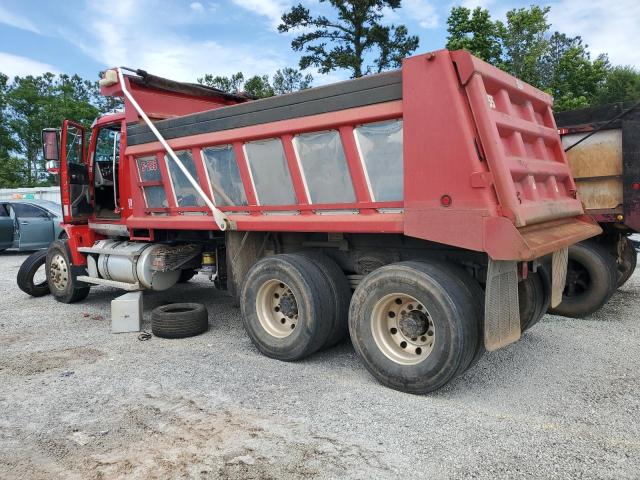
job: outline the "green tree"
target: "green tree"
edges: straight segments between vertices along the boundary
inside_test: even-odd
[[[15,77],[7,92],[6,99],[8,110],[8,126],[16,144],[15,153],[24,159],[27,185],[35,185],[44,180],[43,160],[41,154],[41,132],[44,127],[61,126],[63,119],[72,119],[89,127],[91,123],[100,113],[98,108],[93,103],[98,96],[97,84],[74,75],[61,75],[57,77],[50,72],[39,76]]]
[[[9,152],[15,148],[15,143],[12,138],[8,126],[6,98],[8,87],[8,77],[0,72],[0,162],[6,161],[9,157]]]
[[[274,94],[279,95],[289,93],[310,88],[313,81],[313,76],[310,74],[303,75],[299,70],[293,68],[287,67],[278,71],[274,74],[272,83]]]
[[[282,22],[278,27],[279,33],[302,31],[293,40],[291,44],[294,51],[304,52],[298,65],[303,70],[311,66],[317,67],[320,73],[328,73],[337,69],[345,69],[350,71],[353,79],[374,72],[380,72],[386,69],[399,67],[403,58],[415,51],[419,43],[418,37],[409,35],[406,26],[383,25],[381,21],[385,9],[395,10],[401,7],[401,0],[320,0],[321,3],[329,3],[335,14],[331,19],[323,15],[312,16],[309,9],[299,4],[282,16]],[[367,58],[374,54],[372,63],[368,63]]]
[[[287,67],[281,70],[277,70],[273,77],[273,84],[268,75],[256,75],[245,80],[244,74],[239,72],[229,77],[225,76],[214,76],[211,74],[207,74],[196,80],[200,84],[216,88],[229,93],[245,93],[257,98],[263,98],[292,92],[304,89],[309,88],[314,78],[310,74],[304,75],[297,69]]]
[[[618,102],[635,101],[640,101],[640,71],[631,66],[617,66],[611,68],[608,72],[604,81],[600,87],[596,95],[597,102],[601,104]]]
[[[446,48],[452,50],[465,49],[482,59],[494,65],[500,65],[502,61],[501,31],[498,25],[492,21],[488,10],[476,7],[473,11],[465,7],[453,7],[447,20],[447,29],[448,35]]]
[[[244,76],[242,72],[238,72],[229,77],[225,76],[215,76],[211,74],[206,74],[202,77],[197,79],[198,83],[221,90],[228,93],[238,93],[242,91],[244,84]]]
[[[246,80],[244,87],[244,92],[256,98],[263,98],[267,97],[274,96],[274,91],[269,81],[269,75],[264,75],[260,76],[256,75]]]
[[[6,154],[8,155],[5,157],[0,157],[0,188],[15,188],[24,186],[28,184],[26,177],[25,164],[23,160],[17,157]]]
[[[597,94],[608,74],[609,64],[606,55],[601,55],[592,61],[586,46],[580,37],[569,37],[556,31],[549,39],[549,45],[546,53],[541,60],[540,80],[538,86],[544,89],[554,97],[554,107],[556,111],[587,107],[595,102]]]
[[[580,37],[571,37],[559,32],[551,33],[547,17],[551,8],[534,6],[527,9],[521,8],[507,11],[505,22],[493,20],[486,9],[477,8],[472,11],[462,7],[453,7],[448,19],[448,38],[447,47],[451,49],[464,48],[513,75],[553,95],[555,100],[554,108],[558,111],[589,106],[598,103],[620,101],[640,96],[640,74],[631,67],[611,67],[606,54],[592,59],[587,47]]]
[[[536,85],[541,84],[541,59],[547,52],[549,45],[547,36],[550,25],[546,19],[551,7],[532,6],[528,9],[522,8],[509,10],[506,14],[506,24],[499,21],[496,24],[499,31],[503,47],[503,60],[502,65],[505,70],[524,81]]]

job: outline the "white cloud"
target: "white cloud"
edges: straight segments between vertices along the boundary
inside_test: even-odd
[[[573,36],[580,35],[588,45],[592,54],[608,53],[613,64],[629,64],[640,68],[640,49],[637,44],[637,39],[640,28],[640,2],[636,0],[618,0],[613,3],[609,0],[593,0],[586,2],[579,0],[562,0],[552,5],[550,16],[553,29]]]
[[[204,7],[202,3],[198,2],[192,2],[190,5],[190,9],[194,11],[195,12],[200,13],[204,12]]]
[[[248,11],[261,16],[267,17],[274,29],[279,25],[282,15],[291,7],[292,2],[288,0],[232,0],[234,4]]]
[[[0,5],[0,24],[5,24],[17,28],[29,31],[36,33],[40,33],[37,27],[28,19],[24,17],[14,13],[10,12],[5,8]]]
[[[46,72],[59,73],[58,69],[49,64],[37,61],[26,57],[14,55],[4,52],[0,52],[0,72],[1,72],[10,77],[31,75],[36,76]]]
[[[464,0],[461,2],[459,2],[459,5],[468,8],[472,10],[476,8],[476,7],[480,7],[484,9],[489,9],[489,7],[495,4],[496,0]]]
[[[405,14],[415,20],[422,28],[429,29],[436,28],[439,23],[439,15],[436,13],[435,8],[429,1],[423,0],[404,0],[401,7],[405,10]]]
[[[175,27],[189,25],[176,4],[154,0],[122,0],[110,3],[87,1],[83,17],[89,20],[82,26],[84,30],[60,31],[63,36],[105,67],[124,66],[143,69],[155,74],[178,80],[194,82],[197,78],[207,73],[218,75],[229,75],[242,70],[246,75],[271,74],[289,63],[285,55],[264,48],[257,49],[251,44],[244,45],[236,43],[224,45],[214,40],[199,40],[181,32],[189,29]]]

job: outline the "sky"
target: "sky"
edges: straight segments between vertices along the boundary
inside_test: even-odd
[[[241,70],[247,76],[258,74],[273,74],[277,69],[289,66],[297,67],[300,54],[292,51],[289,45],[294,35],[277,33],[280,16],[300,0],[103,0],[0,0],[0,71],[10,76],[37,75],[46,71],[81,75],[86,78],[97,79],[98,72],[114,65],[144,69],[151,73],[182,81],[194,81],[204,74],[229,75]],[[640,67],[638,36],[640,28],[640,0],[556,0],[539,4],[551,6],[552,29],[571,35],[582,35],[593,56],[607,52],[612,63]],[[446,42],[446,20],[452,5],[488,8],[494,19],[503,18],[508,9],[529,6],[533,1],[505,0],[402,0],[402,9],[385,12],[385,23],[405,24],[411,33],[420,36],[420,46],[416,54],[443,48]],[[321,76],[311,69],[316,85],[348,78],[344,70]],[[313,11],[327,11],[326,2],[302,0]]]

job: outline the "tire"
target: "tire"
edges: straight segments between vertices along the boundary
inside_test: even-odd
[[[477,351],[479,329],[477,316],[479,311],[469,288],[452,269],[457,267],[437,262],[424,263],[411,261],[392,264],[377,269],[362,280],[352,297],[349,315],[349,330],[354,347],[369,372],[383,385],[408,393],[419,394],[429,393],[442,387],[470,365]]]
[[[45,278],[44,282],[34,283],[34,277],[37,271],[46,264],[47,250],[40,250],[31,254],[21,265],[17,275],[17,285],[22,291],[34,297],[39,297],[47,295],[50,293],[48,282]]]
[[[343,271],[334,260],[323,254],[316,252],[305,252],[300,254],[312,260],[320,269],[331,289],[331,293],[334,305],[331,317],[331,326],[329,336],[322,349],[334,346],[346,338],[348,334],[348,320],[349,308],[351,297],[351,289],[349,281]]]
[[[331,333],[334,302],[329,283],[319,267],[306,256],[299,254],[282,254],[261,259],[249,269],[242,286],[240,297],[240,301],[244,327],[249,337],[260,352],[267,356],[285,361],[294,361],[312,354],[325,345]]]
[[[89,293],[91,287],[77,280],[78,270],[72,264],[66,240],[56,240],[50,244],[46,256],[46,265],[47,279],[50,291],[56,300],[62,303],[72,303],[85,299]]]
[[[537,272],[529,272],[528,277],[518,283],[519,304],[521,329],[523,333],[531,328],[539,322],[546,313],[549,307],[551,298],[551,289],[549,277],[547,271],[543,266],[539,266]]]
[[[637,252],[631,240],[627,237],[624,249],[622,255],[622,263],[619,268],[620,276],[617,284],[618,288],[625,284],[633,274],[637,266]]]
[[[447,263],[447,268],[450,272],[458,277],[473,298],[476,314],[474,322],[477,326],[477,340],[476,345],[472,359],[463,371],[467,371],[477,364],[486,352],[484,344],[484,320],[485,292],[477,280],[463,268],[455,264]]]
[[[574,318],[582,318],[592,314],[602,307],[610,298],[618,284],[618,275],[617,266],[614,258],[604,246],[594,242],[586,241],[574,245],[569,248],[569,257],[567,277],[567,282],[563,294],[562,301],[557,307],[548,309],[551,314]]]
[[[192,337],[206,332],[208,328],[208,313],[204,305],[197,303],[174,303],[155,308],[152,312],[152,333],[158,337],[171,339]]]
[[[188,282],[195,276],[196,272],[194,269],[184,269],[186,270],[181,270],[179,279],[178,279],[177,283],[186,283]]]

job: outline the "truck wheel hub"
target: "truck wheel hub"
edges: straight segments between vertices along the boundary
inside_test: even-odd
[[[277,279],[266,281],[259,289],[256,299],[256,312],[261,325],[267,333],[277,338],[285,338],[293,333],[298,322],[298,308],[295,296],[289,286]]]
[[[49,272],[49,276],[55,288],[61,291],[65,290],[67,286],[69,280],[69,276],[68,267],[66,262],[64,258],[61,254],[55,254],[51,260],[50,265]]]
[[[384,355],[394,362],[403,365],[415,365],[425,360],[432,352],[435,339],[435,328],[433,320],[424,305],[412,296],[400,293],[394,293],[382,297],[374,306],[371,317],[371,328],[374,340],[377,346]]]
[[[429,324],[427,315],[423,312],[419,310],[413,310],[402,316],[399,322],[400,329],[403,335],[410,337],[416,337],[421,336],[427,333]]]

